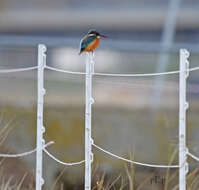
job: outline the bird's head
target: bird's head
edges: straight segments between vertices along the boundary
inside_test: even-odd
[[[95,30],[91,30],[88,32],[88,36],[96,36],[98,38],[102,38],[100,37],[104,38],[107,38],[107,36],[101,34]]]

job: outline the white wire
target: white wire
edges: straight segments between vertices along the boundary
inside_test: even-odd
[[[0,154],[0,157],[7,157],[12,158],[17,157],[21,157],[29,155],[35,152],[36,152],[36,148],[30,151],[18,154]]]
[[[141,77],[156,76],[165,75],[174,74],[178,74],[179,72],[179,70],[175,70],[177,71],[162,72],[158,73],[149,73],[133,74],[120,74],[102,73],[93,73],[93,75],[98,76],[104,76],[121,77]],[[5,69],[1,70],[0,68],[0,73],[6,73],[19,72],[33,70],[38,68],[38,66],[34,66],[34,67],[21,68],[15,69]],[[71,74],[80,75],[84,75],[87,73],[83,72],[78,72],[66,70],[55,68],[50,66],[46,66],[45,68],[53,71],[61,72]],[[199,67],[189,68],[190,73],[192,71],[199,70]]]
[[[83,72],[77,72],[65,70],[56,68],[50,66],[46,66],[45,68],[50,70],[59,72],[71,74],[80,75],[84,75],[87,73]]]
[[[110,76],[125,77],[132,77],[147,76],[154,76],[166,74],[175,74],[180,72],[178,71],[170,71],[170,72],[154,73],[138,74],[119,74],[103,73],[93,73],[93,75],[98,76]],[[70,71],[61,69],[53,68],[55,67],[46,66],[46,70],[47,69],[60,72],[71,74],[83,75],[87,74],[84,72],[78,72]]]
[[[197,161],[199,161],[199,158],[189,152],[187,154],[191,157]]]
[[[143,77],[154,76],[167,75],[172,74],[176,74],[180,72],[178,71],[172,71],[168,72],[155,73],[151,73],[135,74],[119,74],[103,73],[94,73],[94,75],[99,76],[105,76],[120,77]]]
[[[61,161],[54,156],[50,153],[44,148],[44,152],[50,157],[58,163],[59,163],[66,166],[70,166],[77,165],[81,164],[85,162],[85,160],[84,160],[77,162],[68,163]]]
[[[33,66],[35,67],[20,68],[14,69],[0,69],[0,73],[8,73],[19,72],[33,70],[38,68],[38,66]]]
[[[103,73],[93,73],[93,75],[98,76],[103,76],[120,77],[140,77],[157,76],[163,75],[178,74],[179,72],[179,70],[175,70],[177,71],[162,72],[158,73],[149,73],[133,74],[121,74],[117,73],[119,74]],[[54,68],[55,67],[46,66],[46,70],[47,69],[54,71],[66,73],[71,74],[81,75],[85,75],[87,73],[83,72],[78,72],[66,70]],[[195,68],[191,68],[189,69],[190,73],[192,71],[199,70],[199,67],[193,67]]]
[[[111,156],[124,161],[134,164],[138,165],[151,167],[162,168],[179,168],[179,165],[162,165],[148,164],[134,161],[126,159],[122,157],[116,155],[106,150],[105,150],[97,145],[95,144],[93,144],[93,146],[105,153]]]
[[[21,157],[29,155],[35,152],[36,152],[37,149],[36,148],[34,149],[33,150],[22,153],[16,154],[0,154],[0,157],[9,157],[10,158]],[[49,146],[50,145],[54,143],[52,141],[46,144],[45,145],[43,149]]]
[[[191,68],[190,67],[189,72],[197,70],[199,70],[199,67],[192,67],[194,68]]]

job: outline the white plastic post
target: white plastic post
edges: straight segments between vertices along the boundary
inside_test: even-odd
[[[41,190],[44,183],[44,179],[42,177],[42,158],[43,148],[45,144],[45,142],[43,138],[43,134],[45,131],[45,129],[43,125],[43,102],[45,93],[44,84],[44,69],[46,65],[46,55],[45,53],[47,49],[45,45],[41,44],[39,44],[38,47],[38,87],[37,108],[37,137],[36,156],[36,190]]]
[[[188,108],[188,102],[186,102],[186,81],[189,74],[189,61],[188,63],[189,52],[185,49],[181,49],[180,52],[180,70],[179,81],[180,79],[179,88],[179,190],[186,190],[186,175],[188,171],[187,155],[186,140],[186,111]]]
[[[85,91],[86,95],[86,99],[85,118],[85,190],[91,190],[91,165],[93,160],[92,145],[93,141],[91,137],[91,120],[92,114],[91,109],[93,102],[94,104],[94,100],[92,97],[92,75],[94,72],[94,59],[93,61],[94,56],[92,53],[88,53],[87,55],[86,70],[86,87]]]

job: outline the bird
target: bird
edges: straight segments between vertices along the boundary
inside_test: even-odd
[[[98,46],[100,42],[100,38],[107,38],[107,36],[103,35],[96,31],[97,30],[92,29],[91,31],[90,29],[86,36],[83,37],[80,42],[80,48],[79,55],[84,52],[91,52],[93,53],[94,51]]]

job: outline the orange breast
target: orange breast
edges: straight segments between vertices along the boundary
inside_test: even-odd
[[[94,51],[98,46],[100,42],[100,41],[97,37],[95,40],[88,45],[85,49],[87,51]]]

